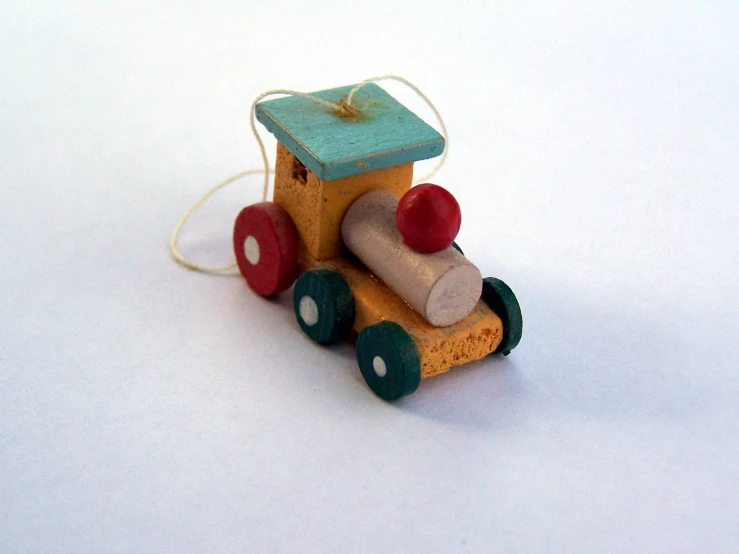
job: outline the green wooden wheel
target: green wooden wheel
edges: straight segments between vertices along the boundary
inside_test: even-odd
[[[353,325],[355,312],[353,295],[345,279],[338,271],[328,268],[320,268],[304,272],[298,279],[294,287],[293,304],[297,320],[302,330],[313,340],[322,344],[327,344],[341,339],[347,336]]]
[[[418,351],[413,340],[401,326],[392,321],[383,321],[377,324],[367,327],[360,332],[357,341],[357,359],[360,370],[370,389],[385,400],[395,400],[412,393],[417,389],[421,378],[421,366]]]
[[[494,353],[501,353],[506,356],[518,345],[522,337],[523,325],[522,313],[516,297],[510,288],[502,281],[492,277],[483,279],[482,297],[490,308],[501,318],[503,325],[503,339]]]

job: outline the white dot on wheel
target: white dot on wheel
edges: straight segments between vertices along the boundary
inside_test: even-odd
[[[303,296],[299,303],[299,312],[300,316],[307,326],[311,326],[317,323],[319,318],[319,312],[315,301],[310,296]]]
[[[373,368],[375,372],[378,376],[382,378],[387,374],[387,370],[386,365],[383,359],[379,356],[375,356],[373,360]]]
[[[245,238],[244,244],[244,249],[245,255],[247,259],[250,264],[255,265],[259,263],[260,257],[260,248],[258,243],[254,236],[250,235]]]

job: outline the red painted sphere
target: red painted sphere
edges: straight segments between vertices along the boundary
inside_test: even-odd
[[[447,190],[439,186],[427,183],[418,185],[412,188],[400,199],[396,216],[396,223],[405,244],[414,250],[424,253],[430,253],[445,249],[450,246],[456,237],[461,224],[461,210],[454,196]]]

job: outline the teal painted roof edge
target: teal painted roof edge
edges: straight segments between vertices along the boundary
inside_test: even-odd
[[[304,99],[297,97],[288,97],[260,102],[255,109],[256,118],[261,123],[313,173],[321,180],[329,181],[408,163],[436,157],[443,153],[445,146],[445,140],[438,132],[409,110],[378,85],[370,83],[359,90],[354,98],[360,99],[364,96],[381,95],[386,98],[411,119],[414,126],[427,128],[426,133],[428,140],[408,143],[399,148],[373,152],[366,156],[356,156],[341,160],[335,163],[319,161],[318,156],[290,132],[268,109],[276,103],[288,100],[299,102]],[[311,93],[317,97],[336,102],[345,98],[354,85],[350,85]],[[317,110],[320,105],[314,103],[312,108]],[[361,124],[352,121],[351,125]],[[320,109],[327,110],[321,105]]]

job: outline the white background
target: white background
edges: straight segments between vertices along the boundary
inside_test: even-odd
[[[397,2],[3,2],[0,26],[0,552],[737,552],[739,540],[739,356],[738,339],[739,8],[735,2]],[[490,358],[422,383],[415,395],[392,405],[377,399],[362,381],[351,344],[322,349],[300,334],[288,294],[270,302],[252,295],[240,277],[197,274],[175,265],[166,251],[169,235],[180,214],[210,186],[242,169],[259,167],[258,151],[248,129],[248,106],[255,95],[268,88],[324,89],[391,72],[403,75],[426,91],[447,119],[451,140],[449,163],[434,180],[455,192],[464,213],[459,243],[484,274],[507,280],[521,300],[525,321],[525,339],[509,358]],[[259,200],[259,177],[235,185],[207,203],[182,232],[181,250],[200,264],[229,262],[231,224],[241,206]],[[413,94],[389,83],[385,87],[431,123],[431,113]]]

